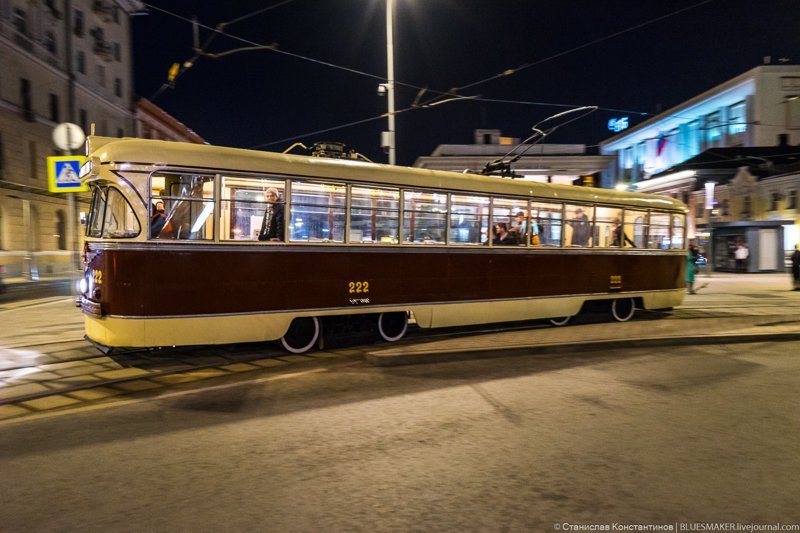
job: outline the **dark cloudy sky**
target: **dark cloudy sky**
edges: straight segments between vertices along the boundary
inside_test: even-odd
[[[485,101],[490,99],[580,105],[651,113],[674,105],[762,63],[764,55],[800,63],[800,0],[396,0],[395,74],[398,82],[440,91],[465,86],[522,65],[533,64],[515,74],[460,90],[461,95],[479,95],[483,100],[453,102],[397,115],[398,163],[408,164],[443,143],[471,143],[475,128],[496,128],[511,136],[525,138],[534,123],[566,108]],[[377,96],[377,79],[271,51],[242,51],[216,59],[202,57],[176,81],[174,88],[159,92],[171,64],[192,58],[192,24],[156,8],[214,27],[265,8],[276,7],[226,26],[224,32],[258,44],[276,43],[282,51],[379,76],[386,76],[385,0],[147,0],[150,13],[133,19],[136,89],[214,144],[249,148],[263,145],[266,150],[281,151],[294,142],[283,139],[374,117],[386,111],[386,99]],[[339,140],[381,163],[387,159],[378,146],[380,131],[387,126],[384,119],[298,139],[307,144],[320,140]],[[609,118],[626,115],[618,111],[600,111],[554,134],[547,142],[595,144],[611,135],[606,126]],[[219,34],[207,50],[218,53],[250,45]],[[418,89],[398,87],[396,107],[403,110],[413,103]],[[201,27],[199,40],[205,41],[211,33]],[[634,124],[644,118],[627,112]]]

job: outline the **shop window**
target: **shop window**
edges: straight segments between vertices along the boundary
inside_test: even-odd
[[[400,196],[399,189],[391,189],[359,187],[353,186],[351,192],[350,229],[349,242],[353,243],[386,244],[397,244],[399,240],[399,218]]]
[[[446,240],[447,216],[447,195],[443,193],[435,193],[420,191],[405,190],[403,196],[403,242],[410,244],[444,244]]]

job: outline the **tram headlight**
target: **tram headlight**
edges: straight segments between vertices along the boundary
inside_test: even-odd
[[[81,278],[77,283],[77,287],[79,294],[84,294],[87,292],[88,288],[88,283],[87,278]]]

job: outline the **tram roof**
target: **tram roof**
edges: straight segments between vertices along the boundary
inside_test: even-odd
[[[116,164],[127,163],[156,166],[160,168],[187,168],[220,173],[259,173],[330,179],[408,187],[414,187],[499,195],[525,196],[571,202],[620,204],[641,209],[661,209],[686,212],[687,208],[683,203],[670,197],[597,188],[534,182],[482,175],[397,166],[345,159],[326,158],[179,142],[129,138],[115,138],[91,136],[87,139],[88,153],[104,163]]]

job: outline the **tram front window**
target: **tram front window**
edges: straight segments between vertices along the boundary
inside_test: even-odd
[[[120,191],[112,187],[96,187],[94,192],[87,231],[87,235],[91,237],[108,238],[130,238],[138,236],[141,228],[138,220],[132,208]]]

